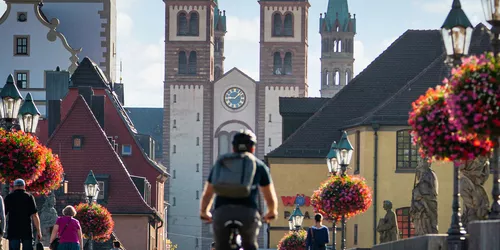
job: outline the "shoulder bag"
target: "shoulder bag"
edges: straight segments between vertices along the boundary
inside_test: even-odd
[[[57,250],[57,249],[59,245],[59,239],[60,237],[64,232],[71,221],[71,217],[68,222],[63,229],[60,235],[53,240],[50,244],[49,248],[52,250]]]

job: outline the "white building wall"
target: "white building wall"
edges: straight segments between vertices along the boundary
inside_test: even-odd
[[[266,113],[265,118],[265,154],[267,154],[282,144],[282,118],[279,112],[279,97],[299,97],[299,87],[284,87],[266,86],[265,109]]]
[[[4,14],[6,18],[0,25],[0,45],[0,56],[0,86],[3,86],[9,74],[13,74],[15,79],[15,71],[28,71],[28,88],[21,91],[24,96],[28,92],[32,92],[35,101],[42,115],[45,115],[46,109],[42,102],[44,102],[46,97],[45,92],[45,71],[55,70],[58,65],[62,70],[68,70],[71,65],[70,58],[73,54],[65,48],[62,41],[58,36],[53,43],[46,38],[50,28],[43,24],[36,16],[35,7],[34,3],[28,3],[24,4],[10,4],[10,11]],[[29,56],[14,56],[15,43],[14,35],[29,36]],[[17,22],[17,12],[27,12],[27,22]]]
[[[201,246],[201,222],[199,218],[199,204],[201,196],[203,183],[202,179],[203,143],[203,86],[183,85],[185,86],[170,86],[171,92],[170,145],[170,196],[169,219],[168,224],[169,236],[174,243],[179,245],[180,249],[196,249],[196,240],[198,237],[198,245]],[[198,112],[200,114],[199,121],[197,116]],[[196,144],[199,138],[199,145]]]
[[[64,34],[68,40],[68,43],[74,48],[83,48],[79,58],[88,57],[98,64],[104,61],[101,45],[101,37],[100,33],[102,29],[101,25],[107,21],[105,20],[101,20],[99,12],[103,10],[104,6],[102,2],[94,2],[90,3],[80,2],[45,2],[42,8],[43,12],[49,20],[52,18],[57,18],[61,21],[58,30]],[[104,71],[106,69],[100,68]]]
[[[256,83],[235,69],[215,83],[214,88],[214,133],[218,130],[230,133],[234,131],[238,131],[241,129],[249,129],[255,132],[256,116]],[[234,110],[226,106],[224,102],[224,95],[226,91],[233,87],[238,87],[245,93],[246,99],[245,103],[241,108]],[[218,139],[214,138],[214,159],[216,159],[219,154],[218,149]]]

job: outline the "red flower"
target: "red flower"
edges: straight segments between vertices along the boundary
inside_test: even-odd
[[[46,168],[42,173],[39,178],[29,185],[27,186],[27,190],[31,192],[35,195],[44,195],[48,194],[53,190],[57,189],[62,181],[63,175],[63,168],[58,156],[53,154],[52,153],[51,149],[47,149],[46,156],[45,154],[46,160]]]
[[[90,205],[87,203],[81,203],[76,206],[77,214],[75,217],[79,221],[82,228],[82,233],[84,234],[85,238],[89,238],[91,234],[94,241],[103,242],[109,240],[114,228],[114,222],[111,215],[108,210],[104,207],[98,204],[94,203]]]

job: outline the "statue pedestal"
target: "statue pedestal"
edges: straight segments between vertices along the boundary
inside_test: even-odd
[[[372,250],[446,250],[447,248],[446,240],[447,234],[427,234],[429,235],[418,236],[406,239],[399,240],[397,241],[380,244],[372,247]]]
[[[469,250],[500,250],[500,239],[499,235],[500,229],[500,220],[486,220],[482,221],[477,221],[469,223],[469,230],[470,234],[468,240]]]

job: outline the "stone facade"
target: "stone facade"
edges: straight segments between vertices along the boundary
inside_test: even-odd
[[[258,136],[257,156],[263,160],[264,155],[281,144],[281,117],[279,113],[279,97],[302,97],[307,95],[307,18],[309,5],[307,1],[287,2],[261,1],[261,48],[260,83],[235,68],[230,70],[224,74],[224,56],[225,12],[220,11],[215,0],[201,0],[193,2],[166,0],[166,29],[164,109],[164,163],[172,177],[167,186],[167,193],[170,206],[168,210],[168,224],[169,238],[182,249],[208,249],[212,236],[211,226],[202,223],[199,218],[199,204],[204,185],[214,161],[219,155],[230,151],[231,136],[242,128],[254,130]],[[273,35],[273,16],[278,12],[282,21],[287,20],[287,32],[292,31],[292,35],[284,36]],[[227,95],[230,90],[240,91],[245,98],[238,106],[231,107]],[[267,228],[263,227],[258,241],[261,247],[267,247]],[[281,60],[280,73],[276,74],[273,58],[277,52]],[[261,211],[266,210],[261,199]],[[286,61],[288,66],[284,67]]]

